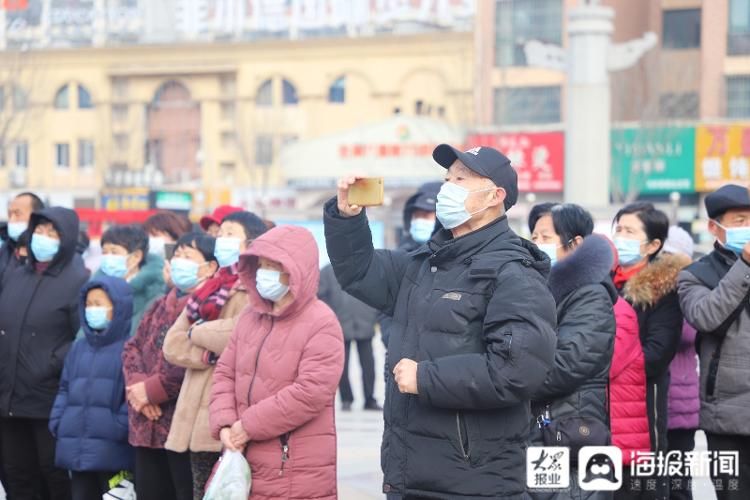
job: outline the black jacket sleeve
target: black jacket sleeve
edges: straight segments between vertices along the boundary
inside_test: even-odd
[[[554,300],[541,276],[513,261],[504,267],[498,279],[496,289],[487,306],[484,327],[486,353],[455,355],[418,363],[418,397],[433,406],[450,409],[496,409],[515,405],[529,400],[542,384],[554,360],[556,311]]]
[[[663,374],[668,368],[678,349],[682,331],[683,318],[680,307],[677,292],[672,292],[657,302],[653,308],[647,311],[645,321],[641,325],[641,336],[646,366],[647,377],[651,378]]]
[[[343,289],[351,295],[374,308],[391,315],[400,288],[401,280],[409,260],[408,255],[399,251],[375,250],[372,241],[372,237],[367,218],[364,211],[358,216],[347,218],[341,216],[338,211],[336,197],[326,203],[324,210],[324,224],[327,251],[336,276]]]
[[[585,286],[573,292],[561,303],[563,308],[558,318],[557,342],[553,366],[543,385],[534,396],[534,400],[541,401],[550,400],[571,394],[610,364],[613,351],[615,335],[615,322],[611,299],[605,288],[598,284]]]

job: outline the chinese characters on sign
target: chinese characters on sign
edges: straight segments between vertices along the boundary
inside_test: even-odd
[[[649,127],[641,128],[630,127],[613,129],[611,134],[612,182],[612,193],[617,198],[626,198],[630,195],[649,194],[663,194],[675,191],[683,193],[693,192],[695,184],[694,171],[695,129],[684,127]]]
[[[484,146],[493,147],[503,152],[510,160],[518,175],[518,187],[521,192],[562,192],[564,180],[564,132],[535,132],[533,133],[513,133],[479,134],[470,135],[467,140],[467,147]]]
[[[696,146],[695,165],[696,187],[698,191],[711,191],[727,183],[747,184],[750,180],[750,125],[733,124],[729,125],[699,126],[696,130]]]

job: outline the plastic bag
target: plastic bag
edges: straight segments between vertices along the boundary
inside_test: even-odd
[[[203,500],[247,500],[251,487],[251,471],[248,463],[243,454],[238,451],[233,451],[225,450],[220,460],[219,464],[206,490]]]
[[[136,496],[134,484],[128,480],[124,479],[102,496],[103,500],[136,500]]]

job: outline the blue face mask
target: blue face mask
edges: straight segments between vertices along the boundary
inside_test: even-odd
[[[43,263],[51,262],[59,251],[60,245],[60,241],[41,234],[33,234],[31,241],[31,250],[36,260]]]
[[[727,228],[715,221],[714,221],[718,226],[725,230],[726,234],[726,241],[723,245],[730,250],[738,254],[741,254],[746,243],[750,242],[750,227],[745,226],[741,227],[737,227]]]
[[[100,268],[103,273],[109,276],[119,278],[125,278],[128,272],[127,261],[127,256],[124,255],[108,254],[103,255]]]
[[[104,330],[109,327],[111,320],[108,319],[107,315],[110,308],[104,307],[85,307],[85,317],[87,323],[91,329],[99,331]]]
[[[281,284],[281,273],[278,271],[266,269],[258,269],[256,275],[256,287],[260,295],[265,299],[274,302],[276,302],[286,295],[289,290],[289,286]]]
[[[435,226],[435,222],[432,220],[421,218],[416,218],[411,221],[410,230],[410,234],[414,240],[419,243],[424,243],[429,241]]]
[[[173,282],[177,288],[184,292],[195,288],[201,281],[198,275],[199,270],[201,266],[195,262],[188,259],[180,258],[173,258],[170,263],[171,271],[171,277]]]
[[[24,222],[9,222],[7,227],[8,235],[13,241],[17,241],[23,233],[28,227],[28,223]]]
[[[538,244],[537,247],[550,258],[551,264],[553,267],[557,262],[557,250],[559,246],[553,243],[547,244]]]
[[[640,252],[641,241],[623,238],[614,238],[614,243],[618,252],[620,265],[627,266],[635,264],[642,260],[643,257]]]
[[[220,237],[216,239],[214,254],[221,268],[225,268],[237,263],[239,261],[240,251],[242,241],[240,238]]]
[[[490,188],[473,191],[469,191],[463,187],[453,183],[447,182],[442,185],[437,197],[436,214],[438,219],[445,228],[450,230],[460,226],[470,220],[471,217],[487,209],[486,207],[470,214],[466,209],[465,203],[470,193],[474,193],[490,191],[496,188]]]

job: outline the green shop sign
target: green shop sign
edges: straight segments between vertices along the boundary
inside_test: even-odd
[[[628,128],[613,128],[611,135],[612,194],[624,198],[641,194],[661,194],[673,192],[687,193],[695,191],[695,129],[691,127],[654,127]]]

